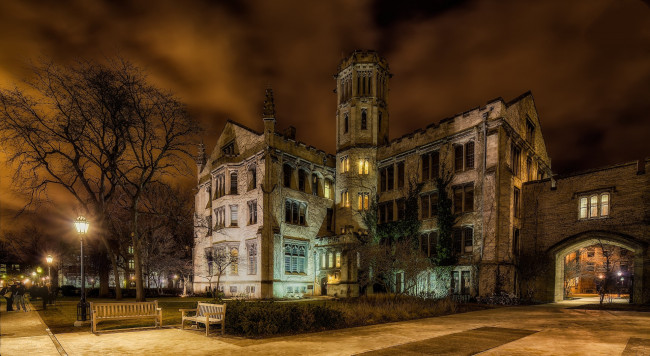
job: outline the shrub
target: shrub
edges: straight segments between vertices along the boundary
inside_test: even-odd
[[[248,302],[240,300],[231,301],[227,302],[226,329],[229,334],[257,337],[274,335],[317,331],[374,324],[378,323],[405,320],[449,314],[456,311],[456,304],[450,299],[428,299],[409,296],[377,295],[315,304],[303,302],[296,303],[274,302]]]
[[[249,336],[264,336],[280,334],[316,331],[341,327],[342,315],[339,311],[323,306],[304,303],[251,302],[239,301],[227,302],[226,327],[228,333]]]
[[[80,295],[80,289],[72,285],[64,285],[60,287],[61,292],[63,296],[76,296]]]

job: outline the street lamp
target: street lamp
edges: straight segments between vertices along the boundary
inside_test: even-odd
[[[51,263],[53,262],[53,258],[52,255],[48,255],[46,258],[46,261],[48,265],[48,279],[51,284]]]
[[[86,301],[85,288],[84,261],[83,249],[84,243],[84,237],[87,233],[89,226],[89,224],[85,217],[79,216],[74,222],[75,228],[80,238],[80,261],[81,283],[81,292],[80,301],[77,307],[77,321],[75,322],[75,326],[82,326],[87,324],[87,315],[89,311],[88,305]]]

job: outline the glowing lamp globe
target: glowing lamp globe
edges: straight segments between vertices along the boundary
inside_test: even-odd
[[[53,262],[53,258],[52,255],[48,255],[46,258],[47,263],[50,264]]]
[[[89,224],[85,217],[81,216],[79,216],[74,222],[75,227],[78,233],[81,234],[86,234],[88,230],[89,226]]]

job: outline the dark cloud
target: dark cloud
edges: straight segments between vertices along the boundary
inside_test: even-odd
[[[635,159],[650,153],[647,137],[650,127],[650,6],[641,0],[545,1],[438,0],[402,2],[381,0],[304,2],[284,0],[272,1],[126,1],[93,1],[78,0],[64,3],[3,1],[0,7],[0,85],[7,86],[25,75],[24,62],[42,55],[63,62],[79,57],[100,58],[118,53],[146,69],[152,81],[179,94],[205,126],[204,142],[211,146],[228,117],[260,131],[262,127],[261,108],[265,87],[270,84],[275,90],[279,128],[296,125],[298,139],[333,153],[335,142],[334,118],[336,109],[333,75],[341,58],[356,48],[380,49],[389,62],[393,73],[389,102],[392,138],[502,96],[506,101],[530,89],[536,101],[554,170],[561,173]]]

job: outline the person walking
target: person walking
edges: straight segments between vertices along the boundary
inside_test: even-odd
[[[23,282],[18,282],[17,285],[16,294],[15,292],[16,298],[16,307],[17,311],[20,311],[21,304],[24,311],[24,312],[28,312],[27,311],[25,303],[25,295],[26,291],[25,286],[21,283]]]
[[[12,311],[13,311],[14,288],[14,285],[10,285],[5,287],[0,291],[0,295],[1,295],[6,299],[7,305],[7,312]]]

